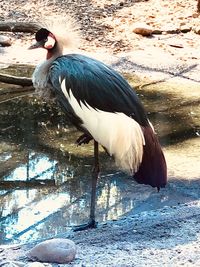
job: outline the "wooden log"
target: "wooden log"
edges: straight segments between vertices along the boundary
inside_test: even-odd
[[[33,85],[32,80],[31,78],[23,77],[19,77],[6,74],[1,74],[0,72],[0,82],[11,84],[19,85],[24,86],[31,86]]]
[[[16,94],[20,96],[19,94],[24,93],[31,93],[35,91],[35,88],[32,86],[25,86],[21,87],[21,86],[12,85],[12,87],[6,88],[1,88],[0,91],[0,97],[2,101],[4,97],[7,99],[7,96],[11,94]]]
[[[13,32],[19,32],[34,33],[40,28],[36,23],[24,22],[19,22],[5,21],[1,21],[0,24],[0,31]]]

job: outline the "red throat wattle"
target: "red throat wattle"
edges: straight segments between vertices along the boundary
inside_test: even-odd
[[[52,56],[53,55],[51,51],[50,53],[49,49],[47,53],[46,59],[49,60]]]

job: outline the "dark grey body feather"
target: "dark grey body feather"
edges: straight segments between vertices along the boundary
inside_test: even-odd
[[[64,78],[65,80],[66,90],[71,89],[73,94],[77,100],[87,104],[96,109],[109,112],[121,112],[132,118],[144,127],[148,125],[148,120],[142,105],[137,95],[123,77],[115,71],[97,60],[82,55],[73,54],[59,57],[52,65],[49,74],[49,80],[52,86],[58,95],[58,99],[62,104],[67,112],[67,113],[72,114],[73,112],[66,102],[61,89],[61,83]]]

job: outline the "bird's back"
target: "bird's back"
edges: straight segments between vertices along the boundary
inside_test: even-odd
[[[79,54],[72,54],[63,56],[54,61],[51,68],[50,75],[50,80],[54,88],[57,92],[61,91],[61,81],[65,80],[65,84],[67,91],[71,90],[77,100],[88,104],[93,108],[109,112],[121,112],[131,117],[141,125],[147,125],[148,123],[144,109],[136,93],[130,86],[122,76],[111,68],[99,61]]]

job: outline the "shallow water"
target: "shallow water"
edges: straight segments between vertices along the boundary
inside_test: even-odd
[[[64,114],[56,107],[37,99],[31,92],[27,95],[23,92],[10,93],[5,94],[5,85],[0,84],[0,119],[1,129],[0,160],[0,243],[13,242],[26,242],[38,239],[46,238],[60,234],[69,230],[72,225],[77,225],[87,221],[90,201],[90,176],[93,164],[93,143],[78,148],[74,143],[80,134],[73,127],[66,123]],[[199,162],[200,111],[199,94],[200,86],[183,84],[175,82],[166,82],[139,87],[137,91],[160,138],[168,161],[170,181],[169,185],[158,194],[155,189],[142,185],[138,185],[127,175],[117,170],[112,159],[102,149],[100,154],[101,170],[101,178],[98,183],[97,198],[97,221],[102,222],[109,220],[115,220],[130,212],[134,213],[162,207],[166,205],[175,205],[200,198],[199,179],[200,175]],[[15,67],[3,71],[15,75],[30,76],[33,68]],[[128,80],[136,86],[135,79],[139,85],[149,83],[129,75]],[[11,90],[14,86],[10,85],[6,89]]]

